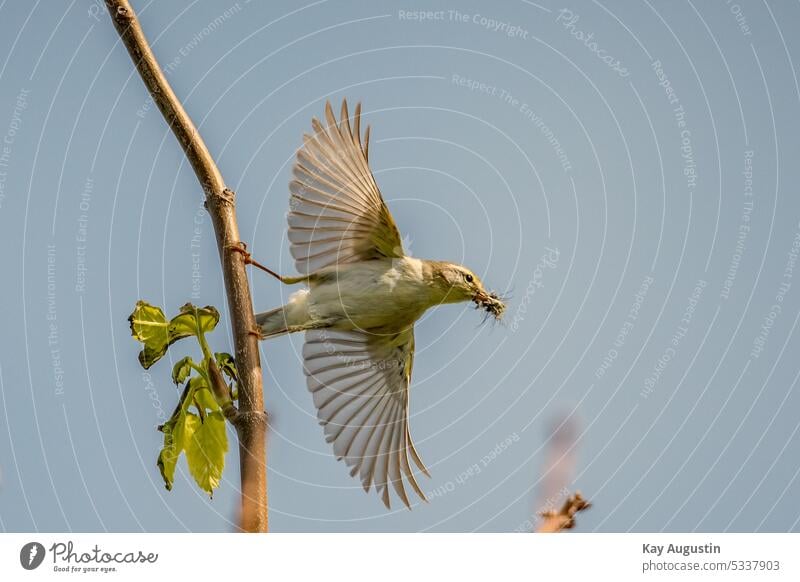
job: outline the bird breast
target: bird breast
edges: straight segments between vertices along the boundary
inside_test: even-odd
[[[312,281],[307,299],[309,311],[313,318],[332,322],[332,326],[343,329],[402,328],[414,322],[432,304],[430,288],[424,279],[422,261],[409,257],[399,259],[366,261],[342,265],[320,272]]]

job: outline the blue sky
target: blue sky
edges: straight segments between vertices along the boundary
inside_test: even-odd
[[[419,324],[411,401],[411,431],[432,476],[422,483],[431,503],[387,511],[337,464],[318,426],[300,363],[301,336],[262,343],[266,405],[274,420],[269,442],[269,501],[273,531],[513,531],[527,528],[542,502],[579,488],[595,505],[578,519],[580,531],[797,531],[799,471],[797,326],[800,290],[796,260],[800,234],[798,123],[797,43],[792,34],[800,8],[783,3],[679,2],[538,4],[530,2],[237,2],[133,3],[170,81],[195,120],[237,197],[241,232],[258,260],[288,274],[293,270],[284,231],[293,154],[326,101],[362,101],[372,132],[371,166],[413,256],[464,262],[492,288],[512,294],[505,325],[480,325],[480,315],[462,304],[430,311]],[[236,514],[238,478],[236,454],[228,454],[224,482],[211,500],[197,489],[182,462],[173,492],[165,491],[155,464],[161,436],[155,429],[178,399],[168,374],[177,352],[144,373],[125,320],[139,297],[174,312],[186,301],[225,307],[217,251],[196,179],[135,72],[100,2],[74,1],[53,6],[41,1],[0,3],[0,223],[5,281],[0,290],[5,332],[0,336],[0,528],[7,531],[229,531]],[[257,310],[278,306],[292,290],[254,271],[251,281]],[[548,436],[567,418],[571,436],[555,456]],[[226,317],[210,339],[215,350],[230,349]]]

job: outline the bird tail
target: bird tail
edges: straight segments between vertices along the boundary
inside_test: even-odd
[[[258,313],[255,316],[257,325],[259,326],[262,334],[262,339],[273,337],[285,334],[289,332],[287,319],[284,307],[279,307],[269,311]]]
[[[262,332],[262,339],[305,330],[325,324],[322,322],[317,322],[309,313],[308,305],[309,289],[302,289],[291,295],[287,304],[272,310],[255,314],[256,322]]]

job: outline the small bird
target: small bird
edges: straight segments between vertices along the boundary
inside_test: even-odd
[[[284,277],[252,260],[244,249],[246,260],[287,284],[305,283],[307,287],[290,295],[287,305],[255,315],[261,339],[305,331],[303,354],[307,384],[318,412],[318,419],[339,460],[343,459],[368,493],[372,485],[390,509],[389,483],[406,506],[411,507],[404,479],[422,500],[427,500],[414,475],[411,464],[430,477],[411,439],[409,429],[409,386],[414,354],[414,325],[427,309],[441,304],[471,301],[499,320],[506,306],[496,294],[487,292],[477,274],[455,263],[418,259],[405,254],[397,226],[384,201],[368,164],[370,127],[366,129],[362,144],[360,127],[361,107],[356,105],[352,130],[345,100],[338,122],[328,101],[325,110],[326,125],[312,118],[313,135],[306,134],[298,153],[289,187],[288,238],[299,277]]]

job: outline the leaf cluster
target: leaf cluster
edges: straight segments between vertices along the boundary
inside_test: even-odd
[[[172,380],[179,389],[183,387],[178,403],[171,417],[159,427],[165,438],[157,463],[167,489],[172,490],[177,463],[182,452],[186,459],[190,473],[202,490],[210,494],[220,485],[228,445],[224,411],[236,400],[238,377],[233,357],[225,352],[211,353],[204,335],[215,329],[220,317],[218,312],[212,305],[200,308],[188,303],[182,307],[176,316],[168,321],[162,309],[140,300],[129,318],[132,336],[144,346],[139,355],[139,363],[147,370],[164,356],[171,345],[181,339],[195,337],[200,345],[204,358],[197,363],[189,356],[181,358],[173,365]],[[223,373],[223,389],[215,388],[211,371],[214,366]]]

